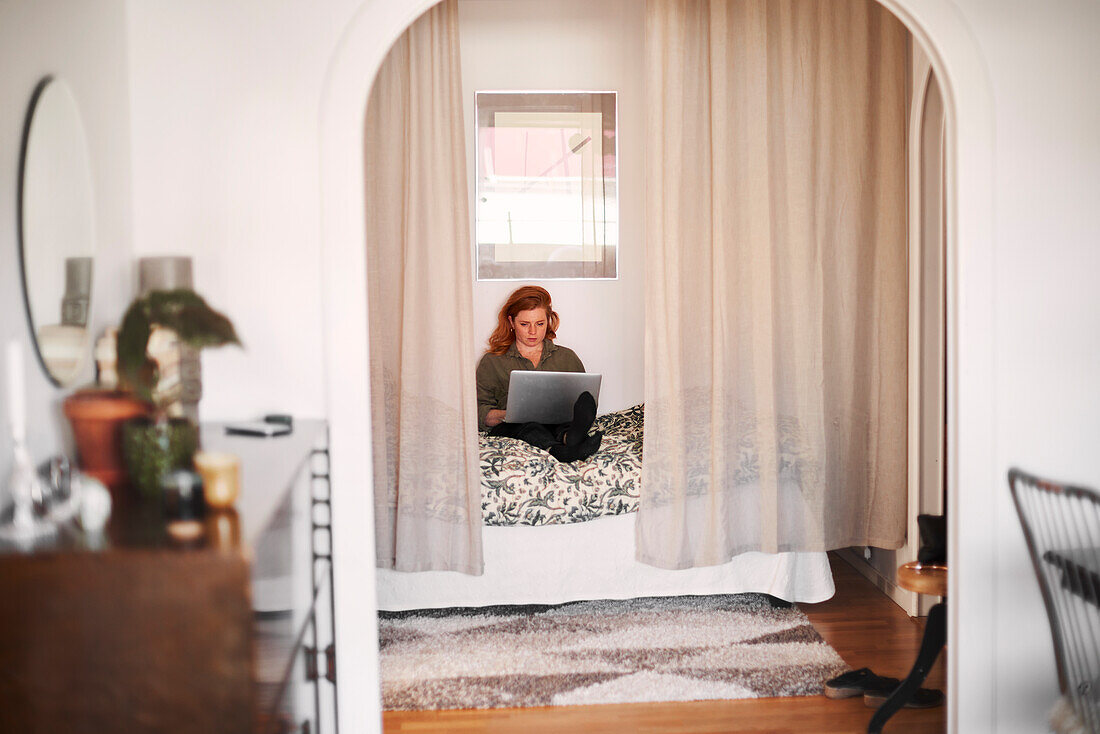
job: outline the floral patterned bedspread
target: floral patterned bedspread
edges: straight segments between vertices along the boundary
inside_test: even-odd
[[[562,464],[546,452],[517,439],[480,435],[479,442],[482,477],[482,507],[484,524],[491,526],[566,524],[587,521],[606,515],[617,515],[636,511],[638,507],[642,454],[643,424],[643,405],[596,417],[593,429],[604,431],[600,450],[588,460]]]

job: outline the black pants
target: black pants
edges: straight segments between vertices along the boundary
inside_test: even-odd
[[[573,461],[579,458],[587,458],[595,449],[590,446],[587,452],[577,453],[576,448],[581,442],[572,436],[574,447],[564,446],[564,438],[567,431],[573,430],[586,437],[595,416],[595,400],[589,392],[583,392],[574,403],[572,421],[558,424],[545,424],[533,422],[521,423],[502,422],[489,430],[489,435],[519,439],[537,448],[548,451],[561,461]],[[556,446],[555,451],[549,451]],[[596,446],[600,445],[597,439]]]
[[[537,448],[547,450],[553,445],[562,443],[562,436],[570,424],[566,423],[561,424],[521,423],[514,423],[502,422],[489,430],[489,435],[520,439]]]

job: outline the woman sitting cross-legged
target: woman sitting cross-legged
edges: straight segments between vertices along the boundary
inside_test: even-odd
[[[602,432],[589,433],[596,414],[596,404],[592,394],[583,392],[574,404],[572,421],[563,424],[521,423],[505,422],[510,373],[514,370],[537,370],[563,372],[584,372],[584,366],[572,350],[553,343],[560,317],[553,311],[549,292],[539,286],[523,286],[512,293],[499,313],[497,326],[488,341],[489,349],[480,359],[476,372],[479,427],[495,436],[517,438],[548,452],[561,462],[570,462],[588,458],[598,450],[602,437]]]

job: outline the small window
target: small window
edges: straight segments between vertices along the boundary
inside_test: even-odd
[[[616,92],[477,92],[476,97],[477,141],[476,239],[478,280],[617,278],[618,214],[617,187]]]

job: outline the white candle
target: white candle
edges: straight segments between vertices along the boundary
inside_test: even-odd
[[[9,423],[14,442],[18,445],[25,443],[25,392],[23,352],[21,343],[17,340],[10,340],[7,345],[7,394],[9,409]]]

